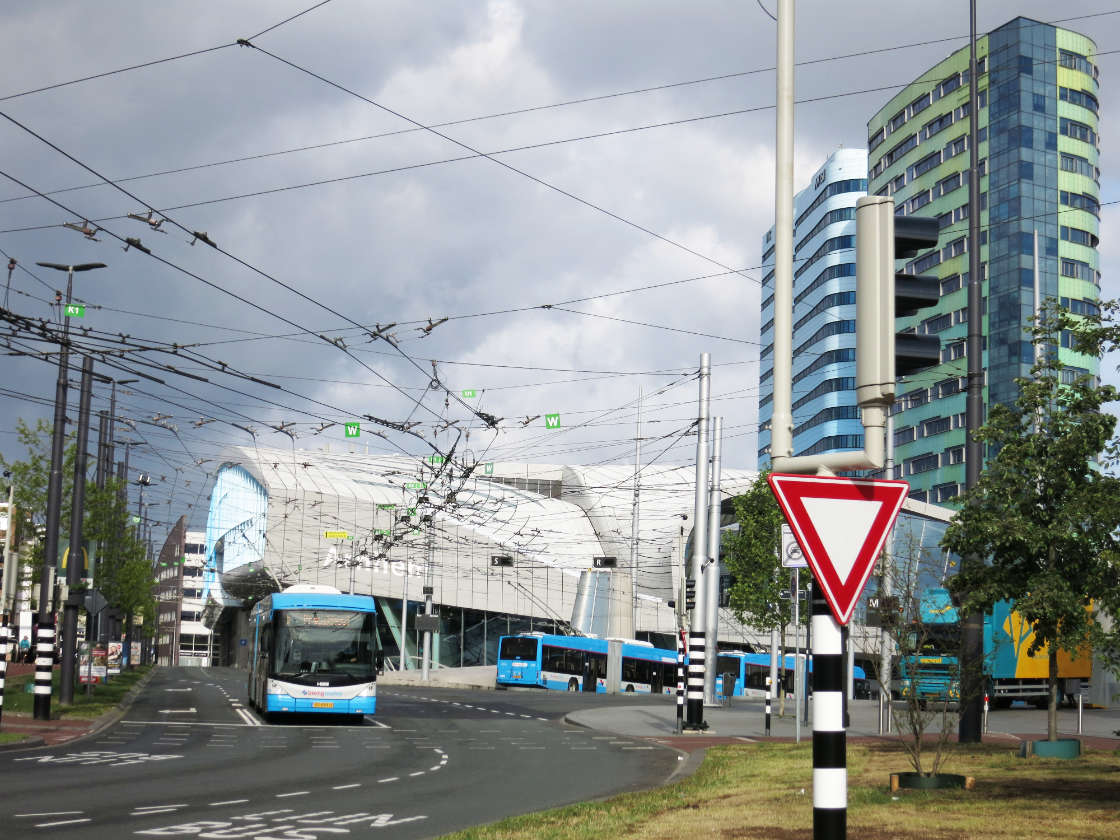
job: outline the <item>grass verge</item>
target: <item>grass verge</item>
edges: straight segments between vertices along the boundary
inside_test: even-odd
[[[889,774],[912,770],[901,746],[893,743],[848,744],[849,797],[848,816],[849,836],[870,840],[909,838],[924,840],[1054,838],[1117,838],[1120,834],[1120,753],[1089,751],[1079,760],[1021,759],[1010,746],[951,746],[942,772],[975,776],[975,789],[889,792]],[[771,840],[812,838],[811,744],[769,743],[711,748],[698,772],[681,782],[658,789],[508,819],[446,836],[445,840],[590,840],[604,837],[649,840],[708,837]]]
[[[87,695],[85,684],[75,687],[74,704],[64,705],[58,702],[59,690],[59,672],[56,668],[52,675],[52,712],[63,718],[94,718],[115,708],[121,701],[126,693],[150,670],[151,666],[138,666],[111,677],[107,683],[93,685],[91,694]],[[26,692],[27,684],[33,682],[33,673],[7,678],[3,712],[28,715],[33,713],[34,695]]]

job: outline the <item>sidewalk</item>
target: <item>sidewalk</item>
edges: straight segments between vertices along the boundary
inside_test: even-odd
[[[29,715],[15,714],[5,711],[0,718],[0,732],[26,735],[25,740],[9,743],[0,743],[0,751],[19,750],[45,746],[54,746],[77,740],[105,728],[121,718],[137,694],[147,683],[154,673],[154,668],[127,694],[116,708],[95,718],[54,718],[50,720],[38,720]],[[9,663],[7,675],[19,674],[19,670],[13,670],[14,663]],[[33,670],[35,666],[15,666]],[[52,698],[52,703],[58,699]]]

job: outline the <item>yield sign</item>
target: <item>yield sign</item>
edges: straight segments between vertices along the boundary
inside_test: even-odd
[[[771,474],[768,480],[774,494],[837,621],[842,625],[847,624],[909,489],[908,482],[781,474]]]

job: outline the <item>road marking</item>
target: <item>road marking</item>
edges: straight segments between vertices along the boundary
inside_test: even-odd
[[[393,782],[399,780],[399,777],[389,777],[382,779],[378,780],[378,784],[383,783]]]
[[[72,824],[91,822],[92,818],[80,818],[82,819],[77,819],[34,824],[34,827],[39,828],[51,827]]]
[[[17,818],[32,818],[58,816],[66,816],[84,813],[85,812],[79,810],[77,811],[41,812],[33,813],[14,814],[13,816]]]
[[[653,748],[649,746],[628,746],[622,748],[625,750],[652,750]]]
[[[365,720],[369,723],[384,729],[392,729],[392,727],[379,721],[367,716]]]
[[[425,773],[425,771],[418,771],[409,774],[410,777],[414,777],[418,776],[426,774]]]
[[[360,787],[362,785],[359,783],[352,783],[354,784],[341,785],[332,787],[333,790],[340,790],[356,788]]]
[[[209,806],[214,807],[246,803],[250,801],[249,799],[237,799],[235,800],[231,800],[214,802],[208,803]]]
[[[296,791],[298,792],[293,792],[275,795],[276,798],[284,798],[307,795],[311,792],[309,791]]]
[[[186,709],[165,709],[157,711],[160,714],[196,714],[198,710],[194,707]]]

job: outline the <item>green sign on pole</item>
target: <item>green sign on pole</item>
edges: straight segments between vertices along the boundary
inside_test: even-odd
[[[547,429],[557,429],[561,426],[559,413],[553,414],[545,414],[545,424]]]
[[[84,305],[76,304],[67,304],[65,307],[65,316],[69,317],[84,318],[86,308]]]
[[[425,460],[432,465],[440,465],[444,463],[446,459],[445,456],[439,455],[431,455],[427,456]]]
[[[394,510],[397,506],[393,503],[380,503],[376,506],[378,510]]]
[[[484,475],[492,475],[494,472],[494,462],[486,462],[484,465]]]
[[[406,489],[413,490],[419,490],[427,488],[427,483],[422,481],[412,481],[405,484]]]
[[[345,425],[345,438],[355,438],[360,436],[360,423],[356,422],[347,422]]]
[[[463,389],[461,392],[461,397],[469,399],[476,397],[476,390],[472,388],[473,389]]]

